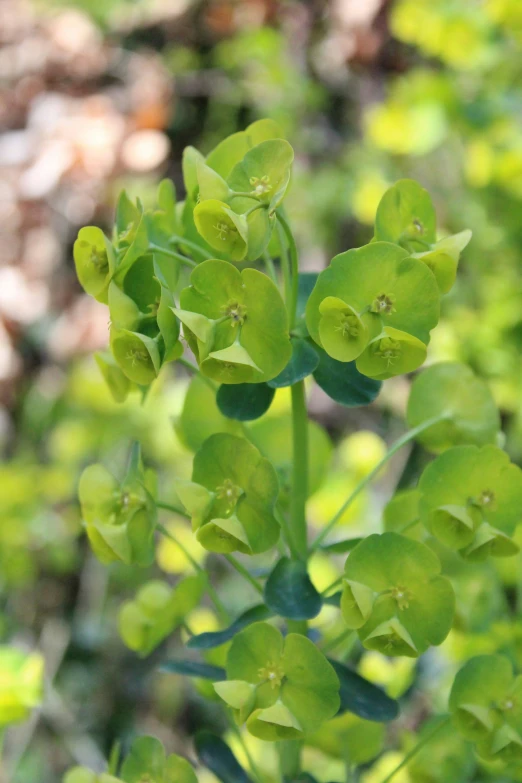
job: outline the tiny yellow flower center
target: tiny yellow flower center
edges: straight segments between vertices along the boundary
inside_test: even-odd
[[[399,610],[403,610],[408,608],[410,601],[412,597],[411,593],[406,587],[398,586],[391,589],[390,593],[393,598],[397,603]]]
[[[264,175],[260,178],[254,176],[250,178],[249,182],[253,189],[253,193],[260,196],[265,194],[271,191],[272,187],[270,184],[270,179],[268,175]]]
[[[389,366],[401,356],[401,346],[399,342],[387,337],[380,340],[375,352],[377,356],[378,356],[385,360]]]
[[[392,294],[388,294],[382,293],[377,296],[374,300],[371,306],[371,312],[378,314],[390,314],[395,312],[394,301],[395,303],[395,296]]]
[[[341,332],[342,337],[355,338],[359,335],[360,329],[360,323],[356,316],[353,313],[347,312],[342,314],[339,324],[335,328],[335,330]]]
[[[95,267],[101,272],[108,270],[108,259],[106,250],[100,251],[95,247],[91,245],[91,251],[90,260],[91,264]]]
[[[232,480],[227,478],[222,482],[224,483],[216,488],[216,495],[218,499],[227,501],[227,505],[231,508],[235,506],[239,497],[243,494],[243,490],[238,486],[234,484]]]
[[[284,677],[284,672],[280,666],[269,661],[266,666],[259,669],[258,672],[259,679],[263,682],[268,682],[272,690],[280,686]]]
[[[229,317],[235,324],[242,326],[246,318],[247,310],[245,306],[236,300],[231,300],[226,304],[221,309],[225,316]]]
[[[226,241],[230,232],[236,232],[237,234],[237,229],[233,226],[219,220],[213,227],[217,231],[219,239],[222,241]]]
[[[147,361],[148,356],[147,351],[133,348],[126,353],[126,358],[131,361],[133,367],[137,364],[142,363]]]

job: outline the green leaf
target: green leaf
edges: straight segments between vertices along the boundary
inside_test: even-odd
[[[267,605],[275,614],[293,620],[301,620],[312,619],[318,615],[322,607],[321,597],[313,585],[308,575],[305,562],[291,560],[286,557],[282,557],[275,566],[267,580],[264,593]]]
[[[396,183],[385,192],[378,206],[375,221],[375,239],[399,244],[411,251],[426,249],[426,245],[434,243],[436,239],[436,215],[429,193],[413,180],[403,179]]]
[[[432,245],[430,250],[414,254],[414,257],[426,263],[433,273],[442,294],[447,293],[451,288],[455,282],[460,254],[465,248],[471,239],[472,234],[470,230],[466,230],[454,235],[447,237]]]
[[[197,177],[199,189],[199,201],[214,199],[223,202],[228,202],[230,195],[230,189],[225,180],[215,171],[202,161],[198,161],[197,166]]]
[[[188,199],[194,199],[196,195],[198,187],[198,178],[197,169],[199,163],[204,163],[204,157],[197,149],[191,146],[189,146],[184,149],[182,159],[182,169],[184,184]]]
[[[220,631],[211,632],[207,632],[191,637],[186,647],[197,649],[211,649],[222,645],[234,638],[234,636],[250,624],[268,619],[272,616],[272,611],[263,604],[259,604],[245,611],[228,627]]]
[[[125,190],[122,190],[119,195],[115,215],[115,225],[118,242],[119,245],[138,223],[141,218],[141,213],[137,205],[130,200]]]
[[[73,248],[73,255],[78,278],[85,291],[100,302],[107,303],[107,292],[109,284],[115,269],[115,260],[112,246],[99,227],[81,227]]]
[[[122,765],[122,776],[124,783],[143,783],[143,781],[150,781],[160,783],[197,783],[196,775],[190,763],[185,759],[174,754],[166,756],[162,743],[157,738],[144,736],[134,740],[129,754]]]
[[[313,374],[314,379],[327,395],[337,403],[350,407],[367,405],[374,401],[378,395],[382,386],[381,382],[367,377],[358,371],[355,362],[340,362],[330,357],[325,351],[317,347],[315,349],[319,356],[319,364]]]
[[[218,390],[216,400],[220,412],[228,418],[240,421],[251,421],[260,417],[269,409],[276,391],[265,383],[251,384],[222,385]]]
[[[387,532],[395,532],[400,533],[409,537],[418,538],[420,526],[411,524],[420,518],[419,504],[421,496],[421,492],[417,489],[411,489],[398,491],[385,507],[383,513],[384,530]]]
[[[399,703],[388,696],[382,689],[366,680],[341,662],[330,659],[329,660],[339,679],[340,685],[340,695],[341,703],[340,712],[350,712],[367,720],[381,722],[388,722],[394,720],[399,714]]]
[[[215,681],[225,679],[225,670],[220,667],[204,663],[187,660],[168,660],[161,664],[160,671],[168,673],[173,673],[191,677],[207,679]]]
[[[499,723],[498,716],[491,707],[495,704],[501,704],[505,699],[513,682],[513,671],[509,659],[502,655],[479,655],[468,660],[456,675],[449,699],[449,707],[459,732],[469,741],[483,740]]]
[[[101,372],[115,402],[121,403],[125,401],[131,388],[131,383],[119,366],[109,351],[95,353],[94,357],[100,371]]]
[[[219,432],[229,432],[237,435],[241,435],[241,425],[223,416],[219,410],[216,401],[216,396],[208,379],[196,374],[192,379],[186,392],[180,417],[175,423],[176,433],[184,445],[192,451],[197,451],[208,437]]]
[[[126,329],[132,331],[138,328],[141,318],[141,314],[139,308],[133,300],[128,296],[112,281],[108,288],[108,301],[111,325],[118,329]]]
[[[242,768],[237,761],[231,750],[221,738],[209,732],[201,731],[195,735],[195,747],[200,763],[206,767],[223,783],[252,783],[247,774]]]
[[[364,720],[353,714],[347,712],[334,718],[324,725],[315,733],[306,739],[307,745],[318,748],[326,755],[346,761],[351,764],[364,764],[376,757],[383,749],[385,738],[385,729],[384,725],[371,721]]]
[[[417,440],[428,449],[437,453],[443,451],[451,446],[470,444],[482,445],[495,442],[500,425],[499,414],[492,395],[484,381],[475,376],[468,366],[451,362],[432,365],[417,376],[412,385],[407,410],[407,421],[410,428],[416,427],[432,418],[446,414],[447,419],[428,428],[417,436]]]
[[[292,354],[288,363],[284,369],[274,378],[268,382],[269,386],[275,389],[291,386],[306,378],[316,370],[319,364],[319,356],[318,352],[307,340],[300,338],[291,338]]]

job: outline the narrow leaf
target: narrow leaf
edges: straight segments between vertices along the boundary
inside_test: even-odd
[[[170,673],[180,674],[185,676],[213,680],[221,680],[226,679],[226,673],[223,668],[204,663],[187,660],[169,660],[160,665],[160,671]]]
[[[341,704],[340,713],[351,712],[364,719],[379,722],[386,722],[394,720],[399,714],[399,705],[397,701],[391,698],[379,687],[369,682],[340,662],[329,659],[339,678]]]
[[[222,630],[214,632],[206,632],[192,637],[186,647],[197,649],[209,649],[220,646],[230,640],[240,631],[244,628],[253,623],[266,620],[272,616],[272,611],[263,604],[259,604],[250,608],[243,613],[229,626]]]
[[[218,736],[206,731],[199,731],[195,737],[195,747],[198,758],[202,765],[206,766],[223,783],[252,783],[247,774],[239,764],[227,744]]]

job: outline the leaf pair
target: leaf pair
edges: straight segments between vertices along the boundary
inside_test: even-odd
[[[341,612],[348,627],[356,629],[363,645],[368,649],[376,650],[390,656],[401,655],[417,657],[433,645],[441,644],[449,632],[453,618],[455,598],[450,582],[440,575],[440,563],[433,551],[423,544],[391,532],[367,537],[352,550],[346,562],[341,603]]]
[[[286,310],[279,291],[267,276],[253,269],[247,269],[240,272],[226,261],[210,260],[202,263],[191,273],[190,286],[181,291],[179,308],[173,310],[184,325],[184,334],[197,359],[202,372],[210,378],[225,384],[261,382],[270,380],[278,374],[288,362],[291,351]]]
[[[232,435],[221,433],[207,439],[194,457],[192,482],[176,481],[176,491],[181,501],[191,516],[197,539],[209,551],[227,553],[238,551],[247,554],[254,554],[267,551],[277,542],[279,535],[279,525],[274,516],[274,507],[278,493],[277,475],[269,461],[261,456],[258,450],[246,440]]]
[[[332,358],[342,362],[356,361],[358,371],[378,381],[416,369],[424,360],[430,330],[436,325],[439,315],[439,292],[432,274],[420,261],[411,258],[403,248],[387,242],[376,242],[359,249],[347,251],[335,257],[328,268],[319,275],[306,307],[306,322],[310,335]]]
[[[277,629],[266,623],[262,622],[249,626],[234,638],[227,657],[227,680],[214,685],[216,692],[233,709],[237,722],[245,722],[250,733],[261,739],[272,741],[298,738],[319,728],[322,723],[335,715],[340,706],[338,677],[329,662],[313,643],[303,636],[290,633],[285,639]]]
[[[514,677],[510,660],[502,655],[482,655],[470,659],[457,674],[450,695],[450,707],[456,727],[464,738],[476,744],[476,749],[480,756],[489,761],[515,762],[519,765],[522,760],[522,677]]]

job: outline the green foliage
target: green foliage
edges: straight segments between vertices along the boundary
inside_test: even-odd
[[[393,533],[384,533],[380,535],[371,535],[355,547],[346,562],[341,603],[341,611],[346,624],[356,630],[365,647],[391,655],[404,655],[416,658],[431,645],[441,644],[450,630],[454,611],[454,594],[450,582],[440,575],[441,567],[437,557],[427,546]]]
[[[452,448],[437,457],[424,471],[419,483],[421,495],[419,511],[422,521],[433,535],[446,546],[460,551],[463,557],[472,561],[481,561],[490,556],[510,556],[518,552],[518,546],[511,538],[520,519],[520,509],[522,502],[522,469],[511,463],[507,454],[495,446],[462,446]]]
[[[492,761],[500,760],[504,763],[519,762],[522,758],[522,711],[520,705],[520,698],[522,690],[522,678],[513,676],[512,664],[506,657],[499,655],[485,655],[471,658],[456,675],[450,697],[450,707],[456,727],[464,738],[475,743],[477,751],[482,758]]]
[[[14,647],[4,645],[0,647],[0,727],[26,720],[32,709],[39,705],[42,699],[43,689],[44,660],[39,653],[28,654]]]
[[[323,722],[334,716],[339,708],[339,681],[332,667],[312,642],[299,634],[290,634],[284,639],[279,631],[266,623],[256,623],[240,632],[234,639],[227,656],[227,681],[215,684],[216,693],[233,709],[237,722],[245,722],[250,733],[264,740],[293,739],[318,729]]]

